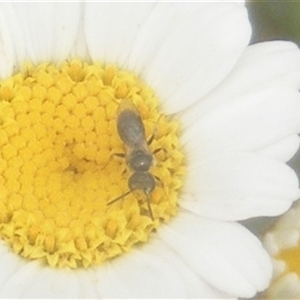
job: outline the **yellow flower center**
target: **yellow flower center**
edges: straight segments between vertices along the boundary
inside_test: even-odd
[[[289,248],[282,250],[283,251],[279,253],[276,258],[285,262],[286,266],[286,268],[285,273],[294,272],[300,277],[300,245],[298,244],[297,246],[290,248]]]
[[[128,251],[135,244],[148,241],[149,234],[176,214],[178,194],[185,171],[184,157],[181,151],[178,138],[179,124],[159,111],[159,102],[152,90],[131,73],[112,66],[92,65],[75,60],[58,67],[48,63],[37,66],[28,66],[20,73],[0,83],[0,237],[9,243],[15,252],[28,259],[40,259],[52,266],[78,268],[97,264]],[[155,161],[149,170],[140,173],[128,166],[128,154],[139,147],[125,144],[117,129],[117,122],[122,112],[120,108],[125,98],[133,105],[145,129],[145,142],[142,149],[147,149],[147,143],[152,136],[148,151]],[[145,189],[129,190],[128,181],[135,173],[134,184],[145,174],[154,179],[154,189],[147,193]],[[125,133],[131,128],[131,118],[125,122]],[[118,201],[112,201],[125,193]]]

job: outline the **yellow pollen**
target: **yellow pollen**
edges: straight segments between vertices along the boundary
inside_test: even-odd
[[[135,74],[119,69],[114,66],[92,65],[76,60],[58,66],[51,64],[43,64],[36,66],[27,66],[24,70],[10,78],[0,82],[0,237],[10,245],[14,252],[27,259],[38,259],[53,267],[67,267],[74,268],[87,267],[100,263],[130,250],[134,244],[147,241],[151,232],[155,231],[160,225],[176,215],[178,195],[185,172],[185,160],[180,148],[178,123],[162,113],[159,108],[159,101],[152,90],[141,81]],[[153,218],[150,213],[146,195],[142,190],[132,191],[126,196],[110,204],[113,200],[129,191],[128,180],[135,170],[130,169],[122,153],[128,155],[128,148],[119,135],[117,127],[121,104],[126,99],[135,107],[142,120],[145,130],[145,144],[153,134],[154,138],[148,146],[155,162],[148,171],[155,179],[155,189],[148,195]]]

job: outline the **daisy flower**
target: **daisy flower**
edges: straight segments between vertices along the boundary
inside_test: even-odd
[[[265,235],[264,240],[264,244],[272,258],[274,272],[272,281],[269,287],[261,296],[264,299],[300,299],[300,266],[299,262],[300,254],[300,224],[299,222],[300,206],[298,202],[294,207],[279,219]]]
[[[7,3],[0,5],[1,64],[0,73],[0,170],[0,234],[2,241],[0,247],[0,297],[53,298],[206,298],[251,297],[266,288],[271,276],[271,263],[259,240],[237,222],[252,217],[277,215],[285,212],[299,195],[298,182],[295,173],[285,164],[299,148],[300,100],[298,92],[300,85],[300,52],[294,44],[286,42],[269,42],[248,47],[251,31],[243,2],[229,3],[105,2],[97,3]]]

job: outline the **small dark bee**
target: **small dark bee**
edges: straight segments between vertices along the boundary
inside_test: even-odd
[[[122,156],[125,157],[126,163],[129,168],[133,173],[128,180],[129,191],[121,195],[115,199],[106,204],[110,205],[121,199],[136,190],[142,190],[145,194],[151,219],[154,220],[150,202],[150,195],[156,185],[155,177],[149,172],[154,163],[154,159],[153,154],[150,150],[148,144],[152,142],[153,136],[150,139],[148,143],[145,135],[145,128],[138,111],[132,102],[128,98],[121,101],[118,109],[117,124],[117,130],[119,135],[125,146],[125,154]]]

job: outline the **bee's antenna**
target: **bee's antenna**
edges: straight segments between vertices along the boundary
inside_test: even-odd
[[[110,205],[125,197],[133,191],[130,190],[125,193],[107,203],[107,205]]]

